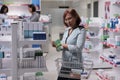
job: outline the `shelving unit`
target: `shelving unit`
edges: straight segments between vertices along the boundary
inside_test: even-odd
[[[7,75],[8,76],[12,76],[12,80],[20,80],[19,76],[21,76],[25,73],[28,72],[26,73],[31,72],[36,72],[40,71],[42,72],[47,71],[46,62],[45,57],[43,56],[38,58],[38,56],[36,59],[32,58],[31,61],[29,57],[28,60],[26,59],[27,58],[23,58],[20,56],[24,53],[22,52],[25,51],[29,50],[27,51],[31,50],[29,51],[34,50],[32,51],[37,50],[41,50],[41,48],[37,49],[39,48],[34,49],[36,48],[32,49],[34,48],[25,48],[23,49],[25,50],[21,51],[22,50],[18,51],[20,49],[25,45],[29,45],[38,44],[45,45],[47,44],[47,40],[38,40],[28,39],[24,39],[20,36],[23,36],[19,34],[18,31],[18,30],[23,28],[19,28],[22,27],[19,22],[16,22],[11,24],[12,27],[11,31],[12,29],[11,33],[12,31],[11,35],[7,36],[5,35],[0,37],[0,45],[4,45],[8,46],[8,44],[11,48],[7,51],[10,51],[11,52],[9,60],[10,64],[9,66],[11,66],[9,70],[8,68],[6,69],[7,68],[0,69],[0,73],[3,73]],[[23,65],[25,66],[25,62],[26,63],[27,62],[27,63],[26,66],[30,66],[31,63],[33,64],[34,63],[35,65],[31,65],[32,66],[28,68],[28,67],[19,67]],[[1,51],[7,50],[5,49],[1,49]],[[18,53],[20,57],[19,59],[18,57]],[[6,60],[7,58],[4,60],[8,62],[8,60]],[[1,61],[3,61],[3,59],[0,60]],[[30,62],[28,62],[26,61],[29,61]],[[21,31],[23,30],[19,30]],[[20,39],[21,38],[23,39]]]
[[[109,80],[119,80],[120,78],[118,74],[120,74],[120,64],[117,64],[115,61],[120,59],[119,55],[119,50],[120,50],[118,45],[117,47],[110,46],[109,50],[110,49],[111,50],[106,51],[103,55],[100,56],[100,58],[105,64],[105,62],[108,63],[113,66],[112,70],[108,71],[104,71],[108,74],[107,75],[111,77],[111,76],[115,79],[106,79]],[[111,54],[116,54],[115,60],[113,57],[113,59],[108,57],[108,56],[110,52],[111,51],[114,53]],[[104,78],[105,75],[106,74],[102,74]],[[115,52],[114,51],[115,50],[117,49],[118,51]],[[104,79],[99,79],[102,80],[107,80],[103,78]],[[117,54],[116,52],[117,52],[118,52]],[[99,76],[98,74],[97,76]],[[114,44],[114,46],[115,46],[115,45]]]
[[[109,59],[104,56],[100,56],[101,59],[106,62],[114,66],[115,67],[119,66],[115,63],[115,62],[110,59]]]
[[[116,36],[118,36],[119,38],[120,34],[120,21],[119,19],[117,24],[117,20],[119,17],[118,15],[120,15],[119,12],[120,14],[120,0],[109,0],[110,4],[110,19],[108,19],[103,23],[107,24],[105,25],[105,28],[100,28],[103,30],[104,32],[104,30],[108,32],[109,39],[108,37],[105,41],[101,42],[103,45],[107,46],[107,49],[104,49],[102,53],[101,51],[100,59],[102,60],[102,63],[107,63],[112,66],[112,69],[106,70],[101,71],[103,72],[99,72],[99,69],[96,73],[96,76],[97,74],[99,80],[120,80],[120,75],[117,74],[120,74],[120,63],[119,65],[120,59],[120,52],[119,54],[120,50],[120,46],[116,43],[120,41],[118,40],[117,42]],[[115,23],[116,25],[113,27],[113,26]],[[118,18],[114,18],[114,17],[118,17]],[[110,26],[107,25],[108,24],[110,24]],[[113,25],[112,23],[113,20]],[[115,22],[116,20],[116,24]],[[116,15],[118,16],[115,16]]]
[[[87,43],[87,48],[83,50],[84,53],[88,53],[84,56],[86,57],[87,54],[87,58],[92,60],[94,64],[93,67],[93,69],[99,69],[104,68],[102,69],[107,68],[112,68],[112,66],[110,64],[106,63],[102,63],[100,59],[101,54],[102,56],[103,49],[103,45],[101,41],[101,37],[103,34],[103,32],[101,28],[103,20],[99,18],[93,18],[89,19],[91,20],[88,25],[87,40],[85,43],[85,46]]]

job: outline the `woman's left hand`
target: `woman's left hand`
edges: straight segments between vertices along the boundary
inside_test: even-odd
[[[68,45],[66,44],[62,44],[63,49],[64,48],[68,48]]]

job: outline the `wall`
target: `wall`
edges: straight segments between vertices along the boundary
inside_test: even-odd
[[[72,6],[74,6],[72,7],[76,9],[80,16],[84,16],[85,18],[87,15],[87,11],[86,0],[81,0],[73,2]]]
[[[51,14],[52,19],[52,23],[50,25],[49,23],[50,30],[50,34],[52,34],[51,37],[52,41],[53,40],[59,39],[59,33],[64,31],[63,16],[64,10],[66,9],[61,9],[57,7],[62,6],[70,6],[71,8],[72,4],[71,6],[72,2],[73,1],[68,1],[67,3],[62,1],[63,0],[51,1],[45,1],[43,0],[41,3],[41,14]]]
[[[99,17],[105,18],[104,17],[105,11],[104,7],[105,3],[106,0],[99,0],[99,9],[98,13]]]
[[[97,0],[77,0],[79,1],[74,1],[72,5],[74,9],[75,8],[77,10],[80,16],[88,17],[88,15],[89,13],[92,18],[93,16],[93,5],[94,7],[93,2],[95,1],[99,1]],[[89,12],[87,8],[87,4],[91,4],[91,12]]]
[[[70,6],[71,8],[72,1],[69,1],[65,2],[61,0],[62,1],[41,1],[41,13],[44,14],[49,14],[49,10],[52,9],[60,9],[57,7],[62,6]]]
[[[60,6],[70,6],[71,8],[72,1],[67,1],[67,3],[63,1],[41,1],[41,13],[44,14],[51,14],[52,18],[52,25],[55,26],[63,26],[63,22],[62,21],[63,19],[62,18],[64,10],[65,9],[57,8]]]
[[[25,15],[30,16],[30,14],[28,10],[28,7],[26,6],[21,5],[23,4],[27,4],[31,3],[31,0],[2,0],[2,2],[6,3],[4,4],[9,4],[10,2],[10,5],[8,5],[9,10],[8,15],[18,15],[16,16]]]
[[[17,15],[18,16],[23,15],[30,16],[31,15],[29,11],[28,12],[28,7],[26,6],[9,6],[9,10],[8,15]]]

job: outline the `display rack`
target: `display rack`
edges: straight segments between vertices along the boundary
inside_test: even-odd
[[[120,78],[118,74],[120,74],[120,70],[119,72],[120,68],[120,64],[116,62],[119,61],[120,61],[119,58],[119,56],[117,54],[116,57],[117,58],[119,59],[112,59],[108,57],[110,56],[106,56],[106,54],[109,55],[109,52],[107,53],[108,52],[104,53],[104,55],[101,55],[100,58],[105,64],[105,62],[108,63],[113,66],[112,70],[110,71],[105,71],[108,73],[112,74],[112,75],[115,79],[113,80],[119,80]],[[111,48],[116,49],[116,48],[111,47]],[[112,76],[110,75],[108,74],[108,76]],[[109,79],[107,80],[111,80],[113,79]],[[101,74],[104,76],[106,75]],[[112,53],[115,54],[117,53]],[[103,78],[102,80],[104,80]]]
[[[91,59],[92,60],[94,64],[93,69],[106,68],[112,68],[112,66],[106,63],[101,63],[100,56],[102,54],[103,50],[103,44],[101,42],[101,37],[103,34],[103,32],[101,28],[103,20],[104,19],[98,18],[90,18],[90,19],[87,30],[87,38],[85,44],[85,49],[83,51],[83,56],[85,52],[86,53],[85,58]]]
[[[102,42],[106,47],[107,45],[107,49],[103,49],[105,50],[103,51],[101,57],[100,55],[100,59],[104,62],[102,63],[107,63],[111,65],[112,67],[112,69],[108,70],[102,70],[102,72],[97,71],[96,74],[97,75],[99,80],[120,80],[120,75],[117,74],[120,74],[120,63],[119,65],[120,59],[120,53],[119,55],[120,50],[120,46],[118,45],[119,41],[119,39],[117,42],[116,37],[116,36],[120,36],[120,28],[119,24],[120,26],[120,21],[118,19],[119,19],[120,17],[120,9],[119,11],[120,7],[120,0],[111,0],[107,1],[110,2],[110,11],[109,9],[110,13],[110,19],[107,19],[106,22],[103,23],[110,25],[108,26],[103,26],[106,28],[103,28],[103,32],[104,30],[108,31],[108,34],[109,38],[106,38],[108,39],[104,42]],[[112,19],[114,19],[113,23],[112,25],[112,21],[111,23]],[[118,22],[118,23],[117,25],[115,22],[118,20]],[[114,26],[113,28],[114,22],[116,25]],[[117,18],[114,18],[115,17]]]
[[[23,50],[22,52],[21,49],[24,45],[28,45],[39,44],[45,45],[47,44],[47,40],[37,40],[29,39],[25,39],[21,37],[19,31],[24,31],[22,30],[18,30],[23,28],[19,28],[22,27],[19,23],[20,22],[15,22],[11,24],[12,28],[11,31],[12,29],[11,33],[12,31],[11,35],[7,36],[6,35],[2,36],[0,36],[0,45],[4,45],[8,46],[8,44],[11,48],[7,51],[10,51],[11,52],[9,60],[5,60],[8,58],[4,58],[4,61],[9,63],[6,64],[11,63],[9,64],[10,68],[9,69],[7,68],[3,69],[3,68],[0,69],[0,73],[5,74],[8,76],[12,76],[12,80],[20,80],[20,77],[19,76],[23,75],[23,73],[33,72],[37,72],[39,71],[44,72],[42,71],[47,71],[46,62],[45,57],[43,56],[35,58],[37,59],[31,58],[27,58],[29,59],[23,58],[21,58],[21,54],[23,54]],[[27,49],[29,48],[24,48],[24,52],[25,51],[29,50],[28,51],[34,50],[32,51],[37,50],[41,50],[41,48],[37,49],[39,48],[35,49],[36,48],[32,49],[32,48]],[[2,65],[2,63],[3,59],[0,59]],[[22,65],[26,66],[28,67],[21,67]],[[1,51],[2,51],[7,49],[1,49]],[[35,63],[34,64],[34,65],[31,64]],[[18,56],[19,53],[19,58]],[[27,65],[26,63],[27,61]]]

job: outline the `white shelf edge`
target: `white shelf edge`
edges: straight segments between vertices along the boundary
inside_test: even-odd
[[[0,69],[0,74],[3,73],[4,73],[8,76],[12,75],[11,74],[11,69]]]
[[[23,68],[18,69],[18,74],[20,75],[24,73],[31,72],[39,72],[37,71],[46,72],[48,71],[47,68],[47,67],[43,68],[25,68],[21,69]]]
[[[26,45],[39,44],[46,44],[47,40],[21,40],[17,43],[19,43],[18,46],[21,47],[25,45]]]

